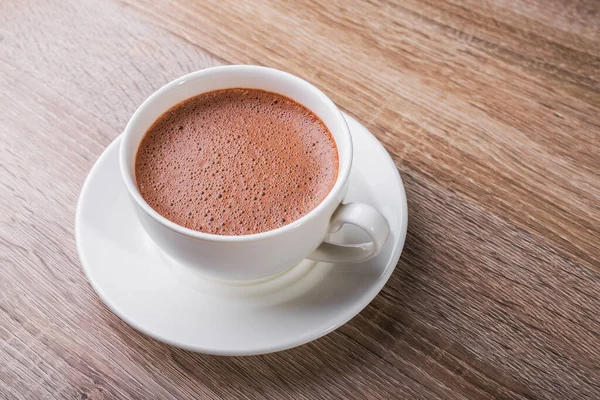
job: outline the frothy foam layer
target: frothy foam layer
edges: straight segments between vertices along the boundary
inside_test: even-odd
[[[330,132],[316,115],[301,105],[281,95],[254,89],[227,89],[203,94],[180,103],[161,116],[147,132],[140,145],[136,159],[136,181],[142,195],[148,204],[167,219],[194,230],[221,235],[242,235],[267,231],[280,227],[298,219],[316,207],[328,194],[336,181],[338,170],[338,158],[336,146]]]

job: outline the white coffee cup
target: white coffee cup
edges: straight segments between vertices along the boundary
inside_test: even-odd
[[[250,280],[262,278],[281,272],[297,264],[305,258],[330,262],[360,262],[375,256],[380,252],[389,235],[389,226],[382,214],[371,206],[360,203],[341,203],[347,190],[353,154],[352,139],[346,122],[336,105],[321,91],[306,81],[288,73],[265,67],[245,65],[234,65],[209,68],[188,74],[164,86],[148,98],[136,111],[128,123],[122,136],[120,152],[120,166],[125,185],[134,205],[135,212],[146,232],[163,251],[174,260],[213,278],[228,280]],[[338,150],[339,160],[338,178],[331,191],[317,207],[299,219],[279,228],[261,233],[236,236],[215,235],[192,230],[174,223],[161,215],[149,206],[141,195],[136,184],[134,166],[137,149],[144,135],[156,119],[173,106],[191,97],[207,92],[229,88],[256,88],[284,95],[312,110],[325,124],[333,135]],[[334,244],[324,241],[328,234],[339,230],[343,224],[352,224],[364,230],[371,237],[371,242],[355,245]]]

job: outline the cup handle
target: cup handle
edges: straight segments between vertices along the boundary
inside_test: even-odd
[[[325,241],[312,253],[307,258],[317,261],[331,262],[335,263],[340,262],[362,262],[376,256],[382,249],[389,235],[389,225],[385,217],[378,211],[374,208],[364,203],[346,203],[339,206],[334,213],[331,220],[331,228],[330,233],[336,232],[345,224],[351,224],[360,228],[370,236],[372,241],[367,243],[347,245],[332,243]]]

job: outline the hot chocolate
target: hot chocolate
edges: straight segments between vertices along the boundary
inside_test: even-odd
[[[239,88],[214,91],[191,98],[175,106],[162,115],[148,130],[139,147],[135,164],[135,172],[137,185],[145,201],[160,214],[175,223],[202,232],[223,235],[242,235],[268,231],[293,222],[314,209],[327,195],[333,187],[338,174],[338,153],[333,137],[326,126],[313,112],[285,96],[260,90]]]

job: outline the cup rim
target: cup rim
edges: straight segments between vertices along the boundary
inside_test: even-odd
[[[136,110],[128,122],[122,134],[122,139],[119,151],[120,168],[122,177],[129,194],[140,208],[157,222],[173,231],[183,235],[206,241],[221,242],[244,242],[262,240],[291,231],[315,216],[334,201],[343,188],[349,176],[353,157],[353,145],[348,125],[341,112],[332,100],[319,89],[307,81],[290,73],[268,67],[252,65],[226,65],[206,68],[184,75],[166,84],[149,96]],[[244,235],[219,235],[197,231],[172,222],[152,208],[143,198],[135,182],[135,174],[128,157],[127,144],[131,139],[134,127],[145,111],[151,104],[167,92],[191,79],[223,72],[232,73],[239,72],[247,72],[253,70],[278,75],[285,79],[291,80],[308,88],[335,116],[335,123],[340,129],[340,133],[349,145],[341,149],[337,139],[333,136],[340,160],[338,174],[335,184],[325,198],[314,208],[297,220],[278,228],[262,232]],[[341,168],[341,157],[347,158],[348,162]],[[204,93],[200,90],[196,95]]]

